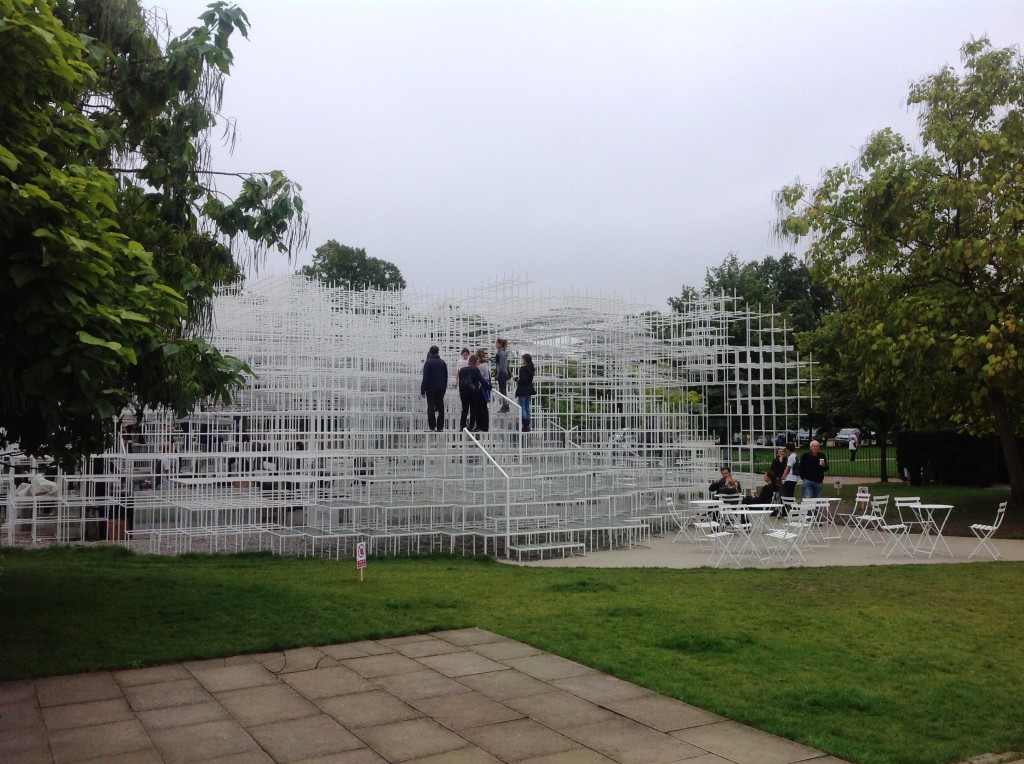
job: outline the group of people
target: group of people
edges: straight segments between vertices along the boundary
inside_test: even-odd
[[[487,350],[481,347],[474,353],[464,346],[454,379],[454,386],[458,390],[461,404],[460,429],[467,429],[471,432],[489,432],[489,406],[492,396],[492,370]],[[529,353],[522,354],[519,372],[514,378],[510,373],[506,339],[500,338],[496,342],[494,377],[497,381],[502,404],[497,413],[509,413],[508,386],[509,379],[515,379],[517,401],[521,409],[523,433],[531,430],[531,401],[535,391],[533,386],[534,368],[532,357]],[[421,396],[427,400],[427,422],[429,431],[443,432],[445,420],[444,397],[449,385],[448,366],[440,356],[439,348],[435,345],[430,347],[422,369]]]
[[[810,442],[808,451],[798,457],[795,443],[790,442],[784,447],[778,449],[777,454],[770,467],[763,475],[761,488],[757,496],[749,496],[742,499],[744,504],[768,504],[774,502],[776,495],[786,498],[794,496],[796,485],[799,480],[803,480],[803,498],[817,498],[822,496],[825,474],[828,470],[828,459],[821,451],[821,443],[815,440]],[[728,467],[722,467],[720,478],[710,484],[709,490],[719,496],[742,496],[742,490]]]

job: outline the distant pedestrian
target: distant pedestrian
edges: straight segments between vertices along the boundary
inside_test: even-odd
[[[851,434],[849,438],[848,445],[850,457],[850,461],[852,462],[856,461],[857,452],[860,444],[860,431],[855,429]]]
[[[444,398],[448,381],[447,376],[448,372],[447,365],[439,355],[439,349],[436,345],[429,348],[428,355],[423,366],[421,386],[421,396],[426,398],[427,406],[427,422],[429,431],[443,432],[444,428]]]
[[[536,393],[533,383],[535,371],[531,354],[525,353],[521,356],[522,364],[518,372],[516,396],[522,412],[522,432],[531,432],[531,399]]]
[[[465,429],[469,420],[471,413],[471,397],[468,388],[464,388],[461,383],[463,370],[469,367],[469,359],[471,354],[468,348],[463,347],[461,351],[461,357],[457,368],[455,386],[459,392],[461,405],[460,430]]]
[[[468,365],[459,369],[458,375],[459,381],[459,393],[464,405],[460,425],[461,429],[468,429],[472,432],[480,430],[480,409],[483,408],[482,403],[481,389],[483,380],[478,367],[480,361],[476,355],[470,355]],[[467,404],[468,406],[468,421],[467,418]]]
[[[793,498],[795,494],[795,490],[799,477],[799,461],[796,455],[796,444],[792,440],[786,443],[787,460],[782,479],[782,489],[781,494],[782,498]],[[786,516],[784,510],[781,516]]]
[[[507,383],[510,377],[508,361],[507,344],[507,339],[500,338],[496,340],[495,371],[500,393],[502,397],[501,406],[498,413],[507,413],[510,411],[507,396]]]

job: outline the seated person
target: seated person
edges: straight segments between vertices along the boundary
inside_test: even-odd
[[[763,484],[759,493],[756,497],[752,496],[744,497],[743,504],[771,504],[779,490],[779,485],[778,480],[774,472],[768,470],[763,477]],[[773,512],[773,516],[777,513]]]
[[[739,496],[741,492],[740,486],[732,476],[730,468],[726,467],[721,467],[721,478],[711,483],[709,487],[709,491],[719,496]]]

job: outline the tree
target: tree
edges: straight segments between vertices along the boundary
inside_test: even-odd
[[[366,250],[339,244],[336,240],[332,239],[315,249],[312,265],[299,268],[300,274],[312,279],[317,279],[331,285],[345,285],[356,290],[370,288],[385,289],[403,289],[407,286],[405,280],[397,266],[385,260],[367,256]]]
[[[795,239],[810,237],[809,254],[815,278],[832,287],[841,301],[845,350],[860,368],[858,391],[867,398],[897,398],[900,414],[913,427],[948,421],[974,434],[998,433],[1009,474],[1013,502],[1024,505],[1024,471],[1017,439],[1024,431],[1024,354],[1020,350],[1021,312],[1024,307],[1024,63],[1017,48],[994,49],[987,38],[970,41],[962,47],[963,73],[948,66],[912,85],[907,103],[919,109],[920,149],[887,128],[872,135],[856,161],[828,169],[815,189],[797,181],[777,192],[779,234]]]
[[[773,306],[785,316],[795,332],[810,332],[822,317],[834,309],[834,297],[827,287],[813,283],[807,265],[790,252],[777,259],[767,255],[763,261],[741,262],[735,253],[728,253],[721,265],[707,269],[703,288],[699,292],[691,286],[684,286],[681,296],[667,300],[673,311],[680,312],[684,304],[700,295],[707,296],[723,293],[740,297],[749,305]]]
[[[278,172],[244,177],[238,198],[224,201],[212,184],[206,135],[216,123],[223,77],[230,69],[229,35],[246,32],[247,20],[239,9],[216,2],[202,15],[202,25],[162,44],[155,21],[132,0],[39,2],[0,0],[0,45],[8,58],[0,89],[0,293],[7,314],[0,332],[0,443],[17,442],[27,453],[51,455],[67,464],[110,443],[116,417],[123,409],[168,406],[184,414],[203,398],[228,399],[248,370],[240,361],[222,355],[199,336],[216,282],[239,275],[235,254],[258,259],[270,247],[289,253],[305,239],[305,221],[297,187]],[[243,254],[238,247],[244,240],[254,245]]]

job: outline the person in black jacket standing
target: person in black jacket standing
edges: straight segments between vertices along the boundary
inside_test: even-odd
[[[812,440],[809,446],[810,450],[802,455],[799,464],[799,475],[803,482],[803,498],[817,498],[822,496],[825,473],[829,470],[827,459],[821,451],[821,444],[816,440]]]
[[[522,356],[522,364],[518,373],[516,395],[522,411],[522,432],[531,432],[531,400],[535,392],[533,385],[534,373],[535,371],[531,354],[525,352]]]
[[[444,431],[444,397],[448,382],[448,372],[446,363],[439,355],[439,347],[431,346],[423,366],[423,375],[421,385],[421,396],[426,398],[427,404],[427,420],[429,430],[439,432]]]

